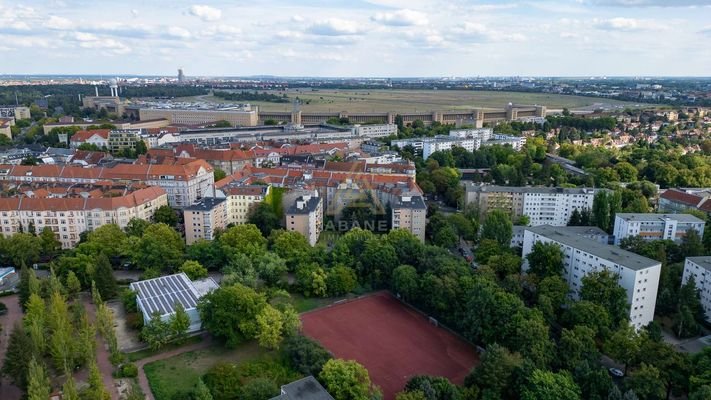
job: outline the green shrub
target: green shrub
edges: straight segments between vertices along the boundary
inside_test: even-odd
[[[133,378],[137,377],[138,373],[138,370],[136,365],[132,363],[127,363],[122,365],[120,369],[121,373],[121,376],[127,378]]]

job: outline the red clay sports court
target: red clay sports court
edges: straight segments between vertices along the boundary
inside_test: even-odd
[[[457,384],[462,384],[470,369],[479,362],[474,347],[449,332],[430,323],[426,317],[402,303],[387,292],[381,292],[370,296],[306,313],[301,316],[304,334],[318,341],[338,358],[356,360],[368,370],[372,381],[382,389],[385,400],[392,400],[413,375],[445,376]]]

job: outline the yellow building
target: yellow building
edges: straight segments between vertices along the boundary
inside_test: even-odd
[[[185,228],[186,243],[190,245],[200,239],[209,240],[214,240],[216,230],[225,228],[227,224],[227,201],[223,198],[216,198],[212,197],[202,199],[198,202],[187,207],[183,211]]]
[[[255,110],[211,110],[169,109],[141,108],[139,111],[140,121],[144,120],[167,119],[172,124],[195,125],[200,125],[212,123],[220,121],[227,121],[233,126],[256,126],[258,122],[258,112]]]

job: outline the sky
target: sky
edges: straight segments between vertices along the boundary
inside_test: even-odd
[[[175,75],[180,66],[188,76],[248,76],[252,75],[362,77],[583,76],[711,76],[711,0],[481,0],[235,0],[194,2],[179,0],[108,1],[102,0],[0,0],[0,74],[42,74]]]

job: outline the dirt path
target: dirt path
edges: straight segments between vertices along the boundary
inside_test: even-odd
[[[16,322],[21,322],[23,315],[19,303],[18,295],[17,294],[0,298],[0,301],[6,305],[8,310],[7,314],[0,316],[0,324],[2,328],[0,335],[0,365],[4,362],[6,350],[13,327]],[[0,382],[0,399],[5,400],[18,400],[22,398],[22,391],[17,387],[11,384],[10,380],[3,376]]]
[[[146,400],[155,400],[154,398],[144,371],[144,366],[147,364],[175,356],[188,352],[205,349],[211,346],[213,342],[210,336],[206,334],[202,334],[202,341],[186,346],[174,349],[170,351],[164,352],[139,360],[135,362],[138,370],[138,382]]]
[[[116,388],[112,374],[113,370],[113,367],[110,361],[110,355],[101,337],[97,333],[96,340],[96,359],[97,365],[102,375],[103,381],[107,391],[109,392],[112,400],[117,400],[120,398]],[[92,323],[96,324],[96,308],[88,296],[83,296],[82,300],[89,318]]]

